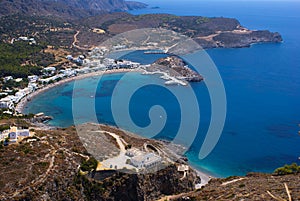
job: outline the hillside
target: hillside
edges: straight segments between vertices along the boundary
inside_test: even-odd
[[[11,73],[15,78],[30,75],[37,69],[49,66],[54,66],[59,69],[64,67],[66,56],[73,53],[78,54],[86,54],[91,48],[101,44],[106,40],[122,32],[138,29],[147,28],[162,28],[175,31],[184,35],[189,36],[201,45],[204,49],[213,48],[232,48],[248,47],[252,44],[262,42],[272,42],[277,43],[282,41],[282,36],[278,33],[274,33],[266,30],[252,31],[242,26],[236,19],[228,18],[185,17],[163,14],[152,14],[135,16],[125,12],[115,12],[111,13],[103,13],[97,16],[87,17],[80,20],[74,19],[70,20],[54,17],[47,16],[27,15],[18,14],[14,15],[2,16],[0,22],[0,50],[1,54],[0,61],[1,66],[0,73],[3,77]],[[36,45],[29,45],[25,43],[15,42],[20,37],[35,38]],[[26,66],[26,68],[20,68],[20,66]],[[96,31],[101,29],[102,33]],[[130,40],[126,42],[130,45]],[[148,40],[145,36],[145,41]]]
[[[10,15],[17,14],[27,15],[48,16],[54,16],[59,18],[76,19],[95,15],[100,14],[104,12],[119,11],[125,11],[133,9],[137,9],[146,7],[146,5],[142,3],[136,2],[127,2],[123,0],[57,0],[2,0],[0,3],[0,16]]]
[[[178,162],[154,173],[140,174],[129,174],[123,171],[109,170],[93,171],[96,167],[95,159],[89,154],[79,139],[75,127],[65,129],[43,130],[39,128],[30,128],[36,135],[18,145],[0,146],[1,171],[0,175],[0,200],[109,200],[113,201],[122,200],[202,200],[229,200],[245,201],[260,200],[271,201],[276,199],[271,197],[282,198],[276,200],[288,200],[289,194],[292,200],[300,200],[300,193],[299,186],[300,178],[297,172],[286,175],[278,174],[271,174],[251,173],[244,177],[231,177],[222,179],[214,178],[206,186],[194,191],[194,184],[200,181],[191,168],[185,178],[177,169]],[[87,136],[92,137],[98,145],[99,155],[103,154],[111,158],[109,150],[118,149],[115,141],[111,138],[105,132],[113,132],[134,146],[142,147],[144,143],[161,143],[154,140],[142,138],[108,126],[98,126],[94,125],[89,131],[84,125],[81,129],[87,132],[80,137]],[[28,126],[25,122],[19,119],[14,120],[1,120],[1,126],[13,123],[20,126]],[[89,171],[88,175],[79,170],[79,164],[82,170]],[[95,130],[104,132],[95,134]],[[91,136],[92,132],[96,138]],[[286,170],[285,167],[279,170]]]
[[[0,174],[0,200],[109,200],[154,200],[160,197],[194,190],[195,184],[201,180],[191,168],[185,177],[182,172],[177,170],[178,163],[171,164],[165,168],[153,173],[139,174],[124,173],[124,169],[120,170],[113,169],[95,171],[97,163],[93,157],[88,153],[77,135],[75,127],[71,127],[66,129],[42,130],[38,128],[30,128],[36,132],[34,136],[24,140],[19,144],[7,146],[0,145],[0,168],[2,171]],[[87,136],[90,132],[95,134],[94,129],[116,133],[134,146],[143,146],[144,142],[153,143],[160,143],[153,140],[143,139],[139,137],[134,137],[112,127],[101,126],[101,128],[97,126],[92,128],[84,126]],[[106,141],[105,145],[107,149],[119,150],[114,141],[105,134],[97,133],[95,140],[101,148],[98,153],[111,157],[112,152],[106,152],[102,145]],[[16,125],[22,125],[16,121]],[[81,164],[81,171],[78,169]],[[97,141],[100,137],[101,141]]]
[[[59,1],[73,8],[81,8],[85,10],[107,11],[124,11],[133,9],[137,9],[146,7],[146,4],[141,3],[132,1],[116,0],[61,0]],[[42,0],[45,1],[54,1],[52,0]]]
[[[203,189],[184,194],[172,196],[169,197],[169,200],[175,200],[179,201],[186,200],[199,200],[214,201],[218,200],[227,201],[242,201],[240,200],[249,201],[257,200],[270,201],[280,200],[283,201],[293,200],[295,201],[300,200],[300,188],[299,190],[300,177],[299,173],[297,174],[281,175],[280,176],[276,175],[257,173],[250,173],[244,177],[231,177],[224,179],[214,179],[206,186]]]
[[[85,45],[91,46],[102,42],[109,37],[128,31],[137,29],[148,28],[161,28],[174,31],[180,33],[193,39],[205,49],[212,48],[234,48],[249,47],[251,44],[265,42],[272,42],[277,43],[283,40],[280,34],[276,32],[271,32],[267,30],[250,30],[240,24],[238,20],[233,18],[213,17],[210,18],[198,16],[178,16],[167,14],[148,14],[135,16],[127,13],[113,13],[109,14],[105,14],[100,16],[94,16],[83,20],[82,23],[91,28],[99,28],[105,30],[106,34],[99,34],[82,32],[78,37],[80,42]]]

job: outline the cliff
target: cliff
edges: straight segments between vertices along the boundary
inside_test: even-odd
[[[86,176],[78,176],[78,181],[77,182],[81,184],[86,196],[88,200],[122,200],[126,201],[147,200],[155,200],[161,197],[168,195],[178,194],[194,190],[195,186],[195,182],[200,181],[197,177],[196,173],[191,170],[186,178],[182,179],[182,175],[177,169],[177,165],[171,165],[166,168],[159,171],[155,173],[149,174],[128,174],[114,171],[110,172],[94,172],[90,173],[88,177]],[[103,178],[103,174],[105,174],[106,173],[110,176]],[[95,189],[101,189],[102,193]]]

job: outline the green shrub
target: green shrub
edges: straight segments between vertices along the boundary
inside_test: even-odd
[[[90,159],[82,162],[81,166],[81,170],[84,171],[91,171],[96,169],[98,164],[98,162],[95,158],[91,157]]]
[[[274,171],[275,174],[280,175],[295,174],[300,172],[300,166],[299,166],[295,163],[294,163],[290,165],[286,165],[282,167],[278,168]]]
[[[5,129],[6,130],[10,129],[10,126],[8,125],[0,125],[0,130],[2,133]]]

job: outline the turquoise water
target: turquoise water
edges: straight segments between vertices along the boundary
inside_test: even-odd
[[[238,49],[218,49],[206,50],[215,63],[222,77],[225,86],[227,97],[227,115],[225,127],[220,140],[212,153],[203,160],[198,160],[198,153],[210,122],[210,101],[205,83],[193,83],[192,86],[196,94],[201,112],[201,119],[197,137],[187,154],[191,163],[200,169],[204,169],[218,176],[243,175],[250,171],[271,172],[277,167],[292,162],[297,162],[300,155],[300,138],[298,134],[300,119],[300,58],[297,53],[300,45],[299,33],[300,29],[300,3],[278,2],[251,3],[239,2],[224,3],[203,1],[189,1],[194,3],[190,4],[185,1],[156,1],[146,2],[152,6],[159,6],[161,9],[147,9],[134,11],[135,14],[153,12],[161,12],[185,15],[220,16],[237,18],[245,26],[252,29],[267,29],[280,32],[285,40],[282,44],[260,44],[254,45],[250,48]],[[124,74],[104,75],[98,85],[98,78],[89,78],[79,81],[78,97],[72,97],[74,82],[52,89],[32,100],[26,109],[27,112],[43,112],[56,118],[49,123],[58,126],[67,126],[73,124],[72,107],[72,98],[83,98],[87,103],[94,98],[90,86],[94,84],[98,86],[95,97],[98,122],[114,124],[114,120],[111,112],[111,100],[113,90]],[[172,93],[167,88],[151,85],[140,89],[132,97],[130,104],[130,114],[134,122],[141,127],[146,126],[150,123],[148,112],[152,105],[161,105],[165,110],[168,116],[165,128],[159,134],[156,138],[172,139],[179,127],[181,116],[178,102]],[[129,73],[130,81],[121,81],[122,85],[138,84],[146,81],[163,84],[163,81],[156,76],[145,76],[138,73]],[[137,52],[126,57],[134,60],[148,62],[155,59],[150,57],[143,60],[141,53]],[[184,87],[175,86],[168,88],[184,94]],[[80,121],[84,122],[89,120],[87,116],[83,115]],[[146,137],[148,132],[138,133]],[[125,129],[131,130],[133,129],[124,125]]]

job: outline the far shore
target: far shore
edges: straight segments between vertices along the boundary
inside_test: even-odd
[[[99,71],[88,73],[66,78],[52,84],[47,85],[37,90],[22,98],[21,100],[16,106],[15,110],[19,113],[23,113],[23,111],[28,102],[41,93],[42,93],[54,87],[76,80],[84,79],[90,77],[98,76],[106,74],[124,73],[129,72],[143,72],[139,69],[112,69],[114,70]]]

